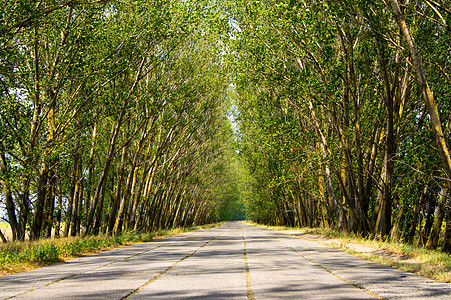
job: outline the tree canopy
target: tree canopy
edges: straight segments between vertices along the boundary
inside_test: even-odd
[[[146,0],[69,0],[65,1],[5,0],[0,7],[0,164],[1,204],[16,240],[104,233],[115,234],[130,230],[142,231],[245,218],[265,224],[323,227],[386,239],[399,240],[451,252],[451,161],[448,147],[450,138],[451,5],[445,0],[316,1],[266,0],[210,1]]]

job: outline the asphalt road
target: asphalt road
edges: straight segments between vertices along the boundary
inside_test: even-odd
[[[236,222],[232,222],[220,227],[192,232],[147,243],[123,247],[31,271],[9,276],[0,277],[0,299],[176,299],[193,298],[216,299],[375,299],[451,299],[451,285],[432,281],[422,277],[366,261],[351,255],[315,242],[303,240],[283,233]]]

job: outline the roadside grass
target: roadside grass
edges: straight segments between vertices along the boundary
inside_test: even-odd
[[[429,250],[425,248],[399,242],[393,242],[363,237],[352,234],[339,232],[328,229],[314,228],[296,228],[276,226],[267,226],[249,222],[251,224],[262,227],[271,229],[293,231],[326,237],[334,240],[329,241],[317,240],[316,241],[347,252],[367,260],[420,275],[436,281],[451,283],[451,255],[435,250]],[[360,252],[353,249],[353,244],[374,248],[375,251],[367,252]]]
[[[177,235],[186,232],[219,226],[224,223],[217,223],[208,225],[185,228],[175,228],[167,230],[162,230],[154,232],[144,233],[127,232],[116,236],[101,235],[97,236],[81,237],[69,237],[57,239],[53,238],[46,239],[42,239],[35,241],[12,242],[0,244],[0,276],[30,270],[51,264],[66,261],[74,258],[107,250],[121,246],[150,241],[156,239]]]

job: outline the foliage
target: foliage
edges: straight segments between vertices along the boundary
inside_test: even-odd
[[[146,232],[167,228],[208,223],[221,219],[243,219],[243,207],[248,219],[267,224],[318,227],[376,237],[382,240],[401,240],[451,252],[451,211],[449,207],[451,184],[451,160],[447,149],[450,139],[450,7],[447,1],[327,1],[194,1],[160,0],[112,1],[8,1],[0,10],[0,183],[3,193],[0,199],[13,233],[13,240],[36,239],[43,237],[108,234],[115,235],[132,230]]]
[[[441,247],[448,252],[451,230],[448,189],[451,181],[447,169],[450,159],[445,153],[446,143],[440,144],[437,128],[443,128],[444,140],[449,143],[449,102],[444,98],[450,92],[449,70],[449,5],[444,1],[405,2],[393,0],[381,2],[355,1],[277,1],[236,1],[230,7],[230,15],[235,21],[232,31],[235,36],[228,59],[233,62],[233,74],[236,85],[235,102],[239,110],[240,154],[248,173],[245,207],[247,218],[263,224],[318,227],[394,240],[416,241],[431,248]],[[412,46],[419,49],[427,81],[437,100],[437,112],[432,109],[419,74]],[[392,4],[399,2],[402,8],[401,15],[416,44],[408,44]]]
[[[0,131],[1,184],[4,194],[0,199],[13,233],[12,239],[22,241],[28,236],[32,239],[54,236],[94,235],[104,233],[115,235],[132,230],[147,232],[165,228],[208,223],[219,219],[218,202],[227,207],[227,201],[236,201],[231,192],[219,192],[223,183],[229,180],[225,154],[230,132],[216,129],[228,126],[225,103],[229,80],[222,61],[226,18],[220,9],[220,4],[209,1],[9,1],[1,8],[0,33]],[[45,249],[38,256],[42,260],[53,259],[54,255]],[[218,168],[224,168],[223,172],[214,172]]]

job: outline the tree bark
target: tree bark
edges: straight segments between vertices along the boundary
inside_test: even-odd
[[[445,231],[444,242],[442,247],[442,251],[447,253],[451,253],[451,209],[448,204],[446,216],[446,226]]]
[[[96,211],[100,211],[102,208],[99,204],[100,202],[103,206],[103,196],[106,183],[110,167],[115,154],[116,143],[122,122],[125,112],[125,104],[120,113],[119,118],[116,124],[112,135],[110,141],[106,159],[102,172],[100,177],[93,197],[92,206],[87,217],[83,234],[84,236],[91,233],[91,229],[93,225],[94,218]]]
[[[2,184],[5,201],[6,211],[7,209],[8,221],[12,231],[12,235],[13,241],[18,240],[18,224],[15,210],[15,206],[14,202],[9,185],[6,181],[0,179],[1,186]],[[5,156],[3,152],[0,152],[0,175],[6,176],[7,170],[7,165]]]
[[[422,192],[421,190],[420,200],[416,203],[415,204],[412,219],[409,230],[406,236],[405,237],[405,241],[410,244],[412,243],[415,236],[417,226],[419,218],[420,218],[420,212],[423,206],[425,196],[428,190],[428,186],[426,185],[423,190]]]
[[[63,203],[62,197],[63,199],[62,191],[61,180],[59,176],[57,179],[57,185],[58,201],[58,205],[56,210],[56,214],[55,233],[55,238],[60,238],[60,234],[62,217],[62,201]]]
[[[119,207],[117,213],[112,230],[113,235],[117,234],[120,230],[119,226],[121,222],[123,222],[124,213],[127,197],[129,200],[131,206],[131,201],[134,197],[133,193],[130,193],[131,190],[135,188],[137,177],[137,172],[136,165],[141,151],[137,150],[134,156],[132,165],[130,171],[129,169],[129,174],[126,181],[125,189],[120,199]]]
[[[34,239],[39,239],[41,234],[44,217],[44,209],[47,192],[48,176],[48,172],[47,167],[48,166],[44,165],[39,172],[37,183],[37,199],[35,203],[34,208],[33,221],[31,227],[31,239],[36,240]]]
[[[44,217],[44,225],[43,227],[45,231],[45,237],[50,239],[52,232],[54,218],[55,202],[55,194],[56,176],[54,171],[50,169],[49,174],[49,176],[47,189],[46,202]]]
[[[0,239],[1,239],[3,243],[7,243],[8,242],[2,231],[0,229]]]
[[[67,219],[67,222],[70,223],[70,236],[77,236],[77,224],[79,223],[80,215],[80,203],[82,202],[83,180],[82,167],[83,163],[82,160],[82,156],[80,153],[76,153],[76,162],[75,168],[76,168],[74,176],[75,184],[72,203],[73,211],[71,217]]]
[[[435,198],[437,196],[435,195],[434,194],[433,198],[431,194],[431,197],[425,201],[429,204],[426,214],[426,218],[424,226],[419,241],[419,245],[421,246],[425,246],[427,242],[433,223],[433,218],[436,207],[437,202]]]
[[[435,249],[438,245],[438,241],[441,229],[446,213],[446,204],[448,196],[446,189],[447,188],[442,188],[440,194],[434,221],[430,235],[429,239],[426,245],[426,248],[431,249]]]
[[[75,154],[74,156],[73,169],[71,184],[69,199],[67,208],[66,213],[65,224],[63,233],[63,237],[67,237],[69,234],[70,227],[72,218],[74,201],[75,195],[75,191],[77,183],[78,175],[78,162],[79,156]]]
[[[84,211],[86,217],[90,211],[92,199],[93,180],[94,172],[94,159],[95,147],[97,139],[97,124],[95,121],[93,125],[92,137],[91,146],[88,164],[88,174],[87,191],[85,209]]]
[[[117,220],[118,211],[120,202],[122,198],[126,199],[127,190],[123,191],[122,186],[123,188],[123,181],[125,172],[127,156],[128,152],[128,146],[125,146],[122,150],[121,160],[118,172],[118,176],[116,186],[116,193],[110,204],[111,208],[110,214],[108,222],[108,233],[113,233],[114,228]],[[130,174],[134,172],[130,170]]]

